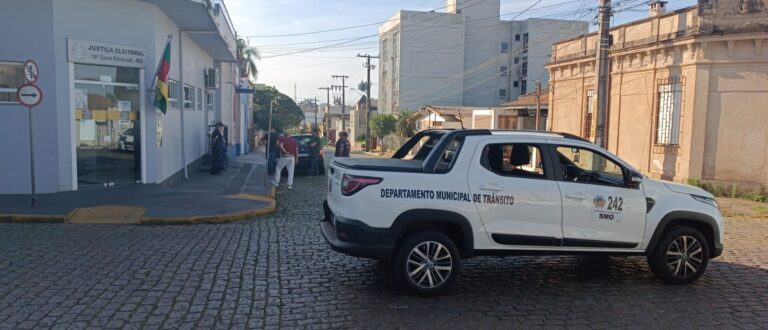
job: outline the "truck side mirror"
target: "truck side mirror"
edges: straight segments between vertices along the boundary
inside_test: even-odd
[[[643,175],[637,172],[633,171],[630,170],[628,176],[626,180],[626,185],[629,187],[636,188],[634,187],[639,187],[641,183],[642,183],[644,178]]]

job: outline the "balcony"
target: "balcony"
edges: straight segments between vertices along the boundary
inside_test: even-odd
[[[214,60],[229,62],[236,62],[236,45],[235,30],[224,4],[222,0],[138,0],[147,3],[154,4],[168,16],[182,30],[197,44],[212,56]]]

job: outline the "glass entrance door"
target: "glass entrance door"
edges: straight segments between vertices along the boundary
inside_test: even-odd
[[[139,183],[141,179],[141,159],[140,100],[139,69],[75,64],[75,87],[74,92],[75,108],[78,187],[82,189]]]

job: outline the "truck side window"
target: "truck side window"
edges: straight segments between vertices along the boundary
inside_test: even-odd
[[[546,178],[542,161],[540,148],[535,145],[524,143],[508,143],[506,144],[489,144],[484,149],[481,158],[481,165],[487,169],[499,175],[530,178]]]
[[[558,146],[556,150],[559,158],[560,166],[563,172],[563,180],[567,181],[617,186],[625,186],[622,167],[610,159],[596,152],[584,148],[565,146]]]
[[[449,172],[455,162],[455,161],[464,140],[463,136],[459,138],[456,138],[449,142],[437,161],[435,169],[435,173],[445,173]]]

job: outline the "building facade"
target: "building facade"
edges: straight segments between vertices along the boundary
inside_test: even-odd
[[[538,79],[546,86],[547,72],[544,66],[549,60],[552,43],[586,33],[588,29],[588,22],[533,18],[521,21],[502,21],[500,13],[500,0],[446,0],[446,12],[400,11],[379,28],[380,50],[379,77],[379,108],[382,113],[397,113],[401,111],[417,111],[424,105],[470,106],[498,106],[532,90],[534,83]]]
[[[35,60],[40,70],[38,83],[44,94],[43,102],[34,109],[33,136],[37,192],[48,193],[128,184],[164,182],[204,155],[209,147],[207,134],[212,124],[220,120],[230,127],[231,138],[242,139],[233,130],[239,130],[235,110],[239,103],[235,91],[237,73],[235,51],[235,32],[222,1],[194,0],[30,0],[26,1],[5,1],[0,4],[0,74],[0,141],[16,141],[0,145],[0,194],[30,193],[30,152],[27,108],[17,102],[15,92],[24,81],[22,63],[29,58]],[[152,105],[156,70],[169,36],[171,37],[170,98],[168,111],[164,115]],[[23,34],[16,33],[21,27],[25,27]]]
[[[768,186],[768,106],[768,11],[761,1],[728,0],[710,1],[701,0],[697,5],[666,14],[663,2],[652,2],[648,18],[611,28],[609,100],[607,123],[608,149],[651,176],[676,181],[695,179],[752,189]],[[553,44],[552,61],[547,67],[550,73],[549,107],[552,130],[573,133],[592,140],[595,134],[595,60],[596,34],[591,34]]]

